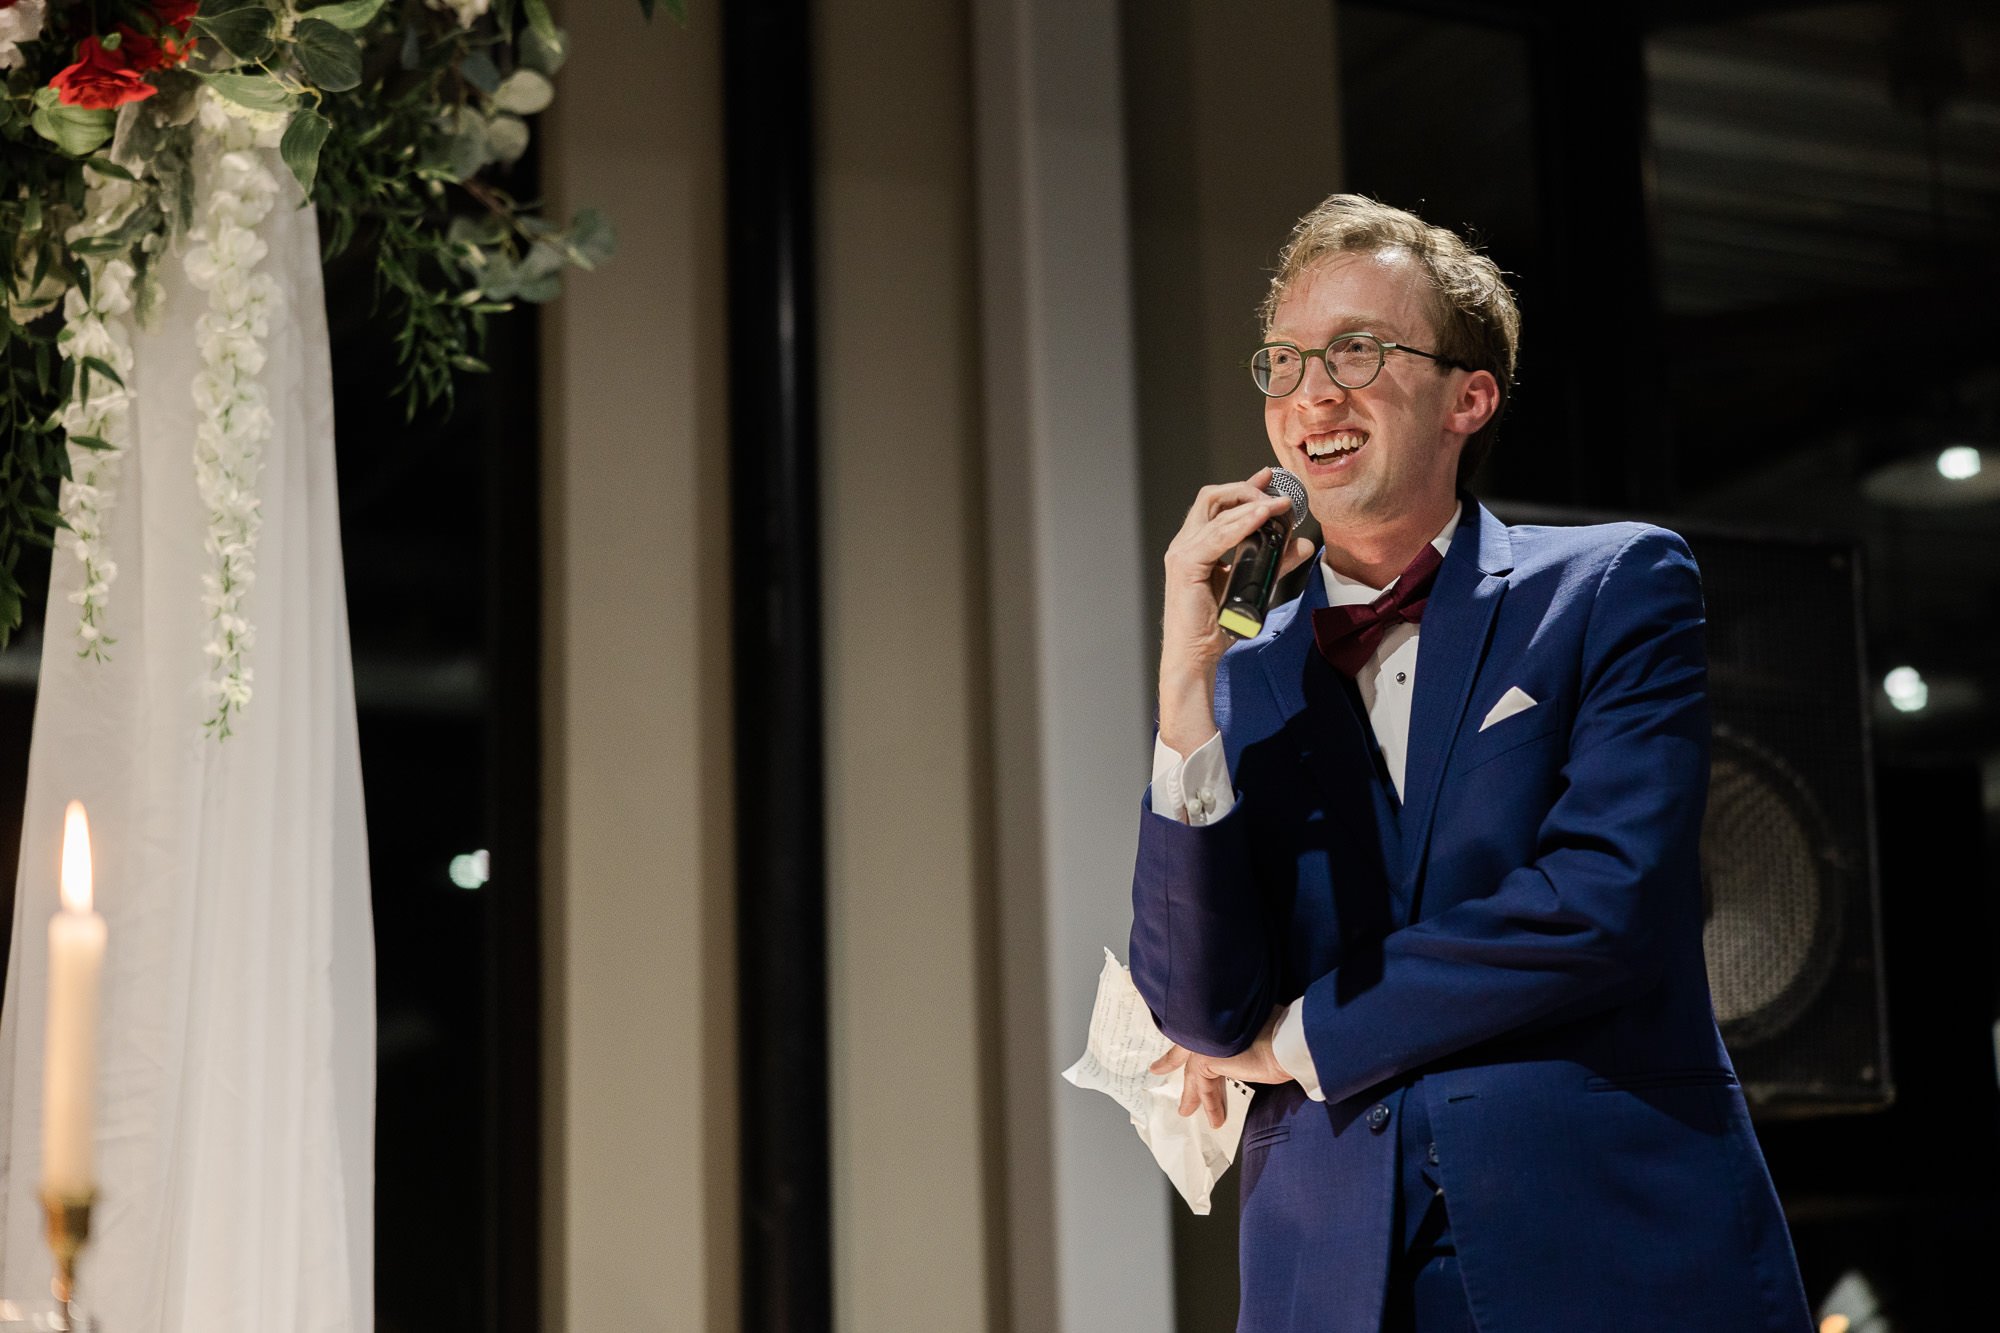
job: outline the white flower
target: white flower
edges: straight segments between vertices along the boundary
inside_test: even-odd
[[[426,4],[434,11],[452,13],[462,28],[469,28],[474,21],[485,14],[490,6],[490,0],[426,0]]]
[[[198,116],[209,137],[198,148],[196,175],[200,190],[197,222],[182,260],[188,281],[208,294],[208,310],[195,322],[199,363],[189,389],[199,414],[194,454],[196,488],[209,518],[203,548],[210,559],[201,602],[211,624],[204,651],[212,663],[205,689],[215,708],[205,725],[220,738],[230,735],[232,718],[251,700],[253,674],[245,659],[255,642],[254,625],[245,613],[244,599],[254,580],[254,558],[261,519],[258,489],[263,451],[276,430],[260,375],[266,363],[265,341],[284,294],[270,274],[256,272],[268,249],[256,230],[278,201],[279,181],[258,145],[266,143],[268,127],[204,94]]]

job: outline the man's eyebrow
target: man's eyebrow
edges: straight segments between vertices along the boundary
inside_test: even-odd
[[[1365,332],[1390,341],[1402,341],[1395,321],[1383,317],[1366,315],[1341,315],[1334,323],[1332,334],[1336,336],[1344,334]],[[1265,341],[1285,341],[1303,344],[1297,335],[1280,326],[1275,326],[1267,335]]]

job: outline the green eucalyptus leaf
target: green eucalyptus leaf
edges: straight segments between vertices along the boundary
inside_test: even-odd
[[[473,118],[466,126],[450,136],[444,147],[445,159],[441,167],[449,178],[455,181],[463,181],[471,178],[492,159],[483,123]]]
[[[269,75],[259,74],[222,73],[201,76],[215,91],[229,100],[250,109],[268,112],[284,112],[293,109],[296,99],[279,81]]]
[[[489,302],[507,302],[515,297],[518,287],[515,265],[503,254],[496,254],[490,258],[481,274],[479,292],[482,299]]]
[[[280,156],[298,181],[309,199],[312,195],[320,153],[331,132],[331,121],[312,108],[301,108],[292,115],[279,146]]]
[[[58,146],[64,153],[74,157],[87,157],[109,140],[115,127],[116,114],[110,110],[96,110],[59,105],[39,107],[33,112],[31,123],[35,132]]]
[[[540,30],[530,27],[521,34],[517,44],[518,60],[521,66],[531,69],[553,80],[565,61],[567,54],[567,35],[562,29],[555,29],[552,36],[545,36]]]
[[[475,50],[464,57],[459,66],[459,72],[472,86],[482,93],[491,96],[497,91],[501,83],[501,74],[490,57],[483,51]]]
[[[561,288],[559,273],[528,281],[522,282],[516,289],[517,299],[537,304],[549,302],[560,296]]]
[[[553,20],[545,0],[522,0],[522,8],[532,30],[538,33],[546,40],[552,43],[560,43],[560,33]]]
[[[581,267],[590,269],[609,260],[615,251],[616,237],[614,228],[606,215],[598,209],[583,209],[577,214],[569,230],[568,243],[571,250],[571,261]]]
[[[275,48],[273,37],[277,16],[271,9],[255,0],[204,0],[195,20],[196,29],[213,40],[239,60],[248,63],[260,61],[271,55]]]
[[[536,282],[559,273],[565,262],[565,255],[561,249],[545,242],[538,242],[529,249],[519,266],[518,272],[523,283]]]
[[[308,78],[322,90],[330,92],[350,91],[361,82],[362,60],[359,44],[352,35],[329,23],[312,18],[299,20],[293,34],[295,52]]]
[[[367,26],[384,7],[385,0],[342,0],[342,2],[319,5],[303,11],[301,18],[325,22],[349,32],[359,31]]]
[[[509,164],[516,162],[525,152],[530,142],[530,132],[525,121],[517,117],[503,114],[493,118],[486,126],[487,143],[495,160]]]
[[[552,102],[554,90],[552,82],[545,76],[530,69],[517,69],[504,80],[494,96],[494,104],[499,110],[519,115],[533,115],[543,110]]]

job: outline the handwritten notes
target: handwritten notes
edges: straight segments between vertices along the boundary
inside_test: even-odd
[[[1253,1093],[1246,1085],[1231,1081],[1226,1089],[1224,1126],[1212,1129],[1202,1111],[1185,1118],[1177,1113],[1185,1074],[1181,1069],[1164,1076],[1152,1074],[1148,1067],[1173,1045],[1158,1029],[1128,970],[1106,949],[1084,1055],[1062,1075],[1075,1086],[1105,1093],[1126,1110],[1141,1139],[1195,1214],[1209,1214],[1213,1186],[1233,1161]]]

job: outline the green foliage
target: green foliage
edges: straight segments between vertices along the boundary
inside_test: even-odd
[[[610,257],[614,239],[608,220],[591,210],[560,224],[505,189],[505,171],[530,147],[529,119],[550,105],[568,45],[545,0],[499,0],[469,28],[419,0],[337,0],[299,8],[285,0],[202,0],[192,26],[198,39],[187,67],[151,71],[152,96],[113,112],[63,106],[48,80],[74,57],[74,38],[98,25],[115,47],[114,7],[50,4],[51,39],[21,45],[22,63],[0,74],[0,501],[0,645],[19,626],[24,600],[16,569],[23,548],[53,544],[60,483],[70,476],[70,447],[112,448],[94,436],[63,437],[62,408],[97,377],[119,380],[113,367],[96,357],[66,360],[57,346],[65,292],[90,297],[91,265],[117,255],[134,265],[134,315],[144,324],[158,298],[156,266],[194,219],[192,158],[197,99],[204,87],[250,112],[287,117],[278,153],[319,211],[327,257],[351,250],[371,256],[378,313],[391,324],[407,412],[452,403],[455,375],[486,371],[481,353],[490,317],[558,295],[565,268],[593,268]],[[87,235],[79,230],[91,181],[126,183],[131,202]],[[668,13],[685,22],[683,0],[667,0]],[[655,0],[639,0],[649,20]]]
[[[330,93],[350,91],[360,84],[362,72],[362,57],[359,45],[354,37],[333,24],[312,18],[304,18],[297,23],[293,35],[297,58],[306,77],[322,91]]]
[[[195,24],[197,33],[217,43],[239,62],[251,63],[269,59],[276,50],[275,34],[278,14],[259,0],[203,0]]]
[[[362,35],[369,53],[396,52],[394,60],[370,54],[358,93],[323,104],[333,127],[322,148],[312,191],[322,217],[328,258],[354,247],[373,248],[377,311],[391,323],[402,377],[395,388],[410,416],[434,404],[452,406],[455,374],[486,370],[482,356],[488,319],[523,302],[545,302],[558,296],[564,267],[593,267],[609,256],[613,235],[601,215],[586,211],[566,227],[550,222],[491,178],[492,169],[518,160],[529,144],[528,116],[548,106],[567,41],[538,0],[523,0],[511,41],[454,28],[438,33],[415,8],[385,13]]]

